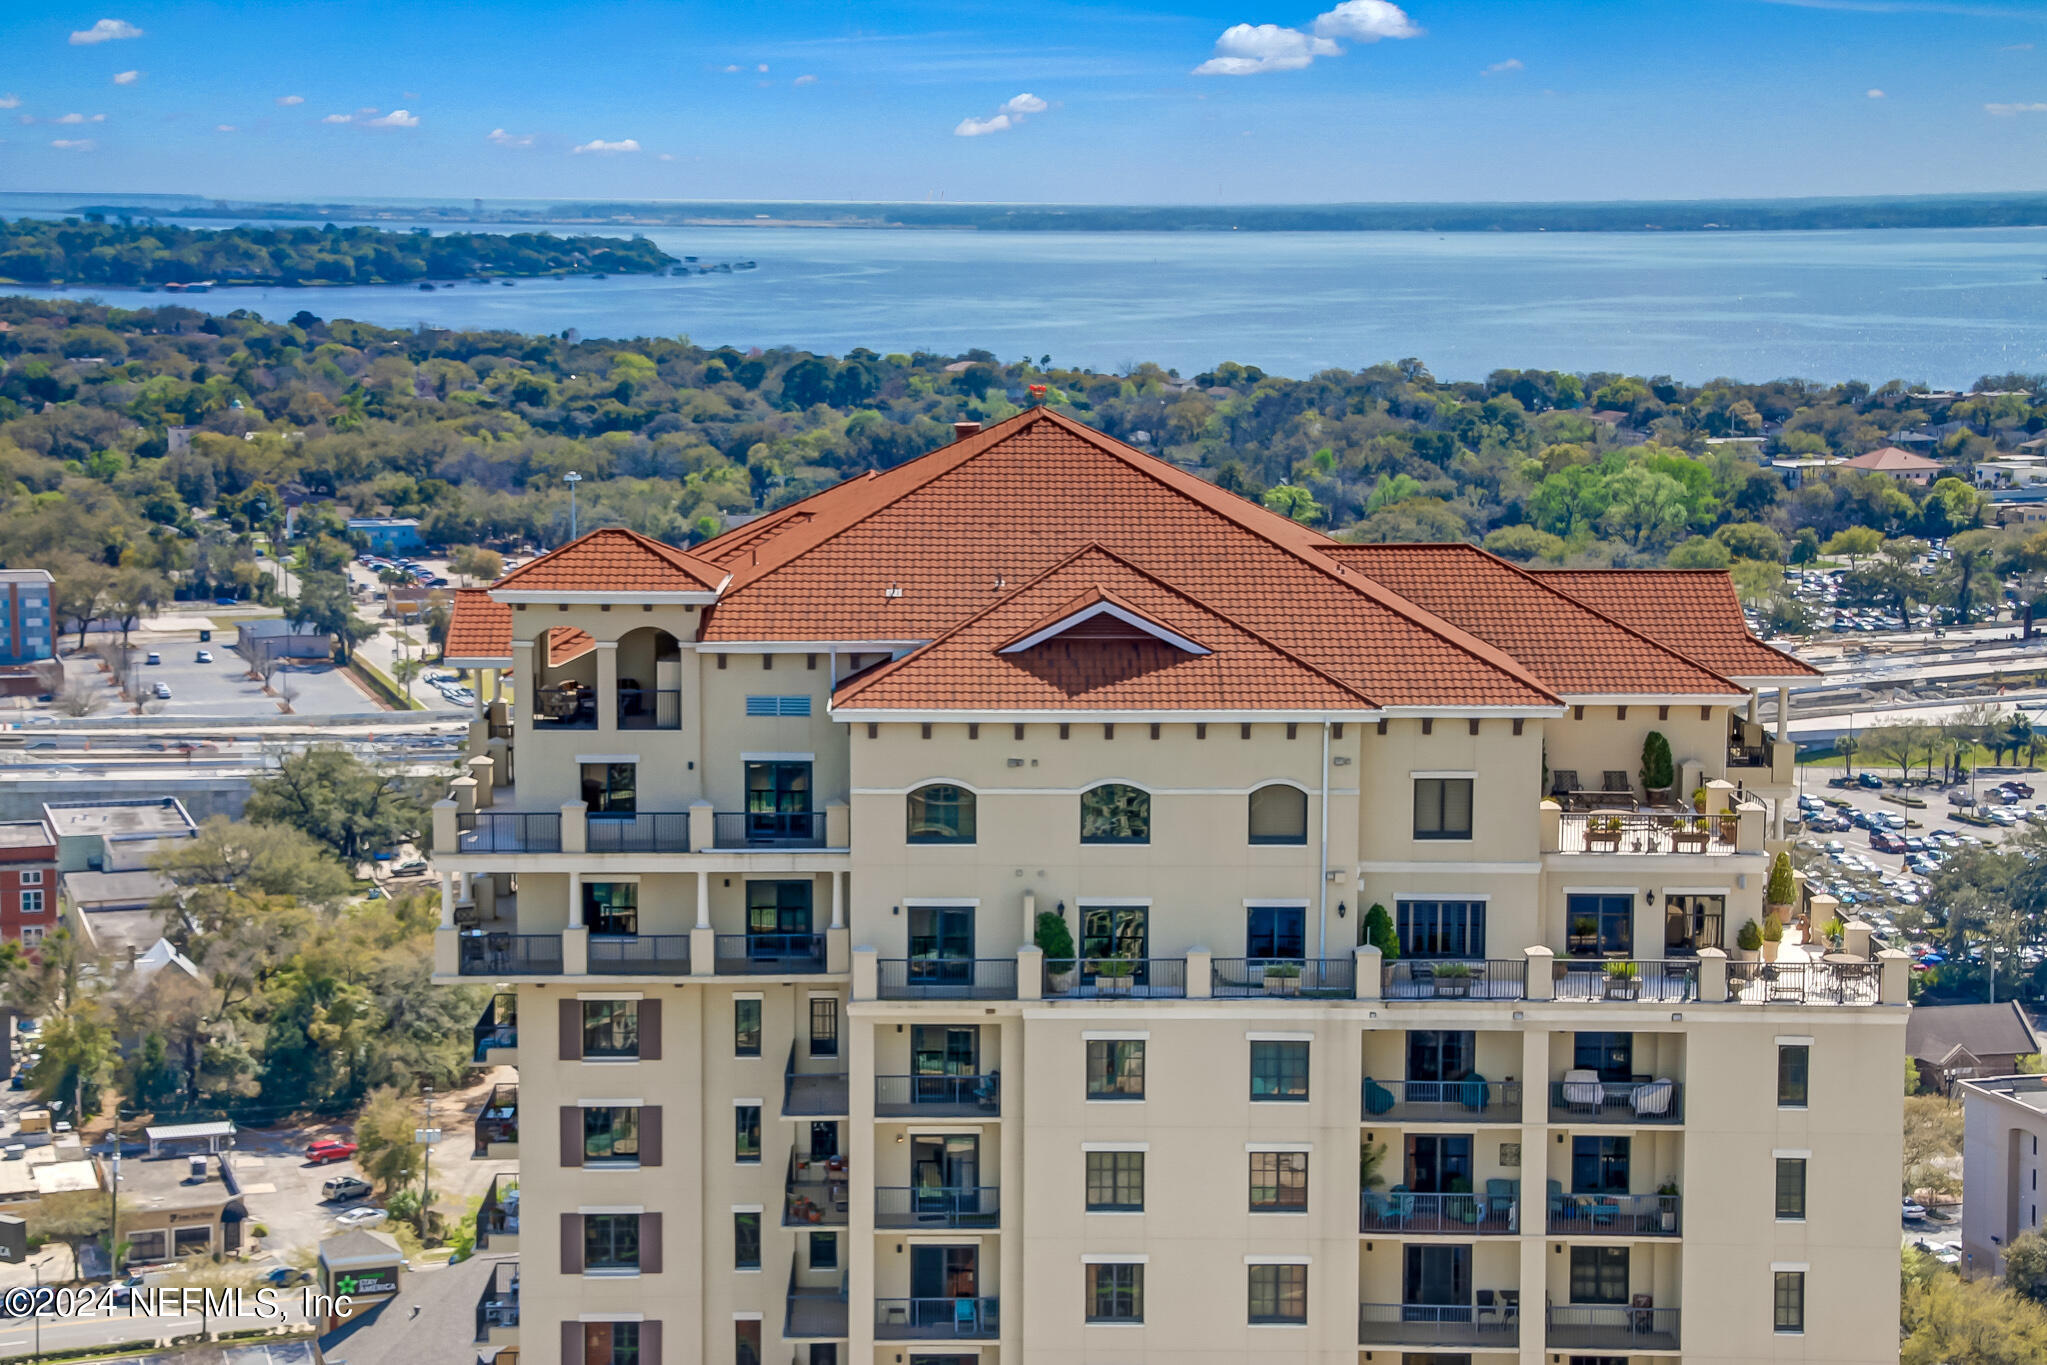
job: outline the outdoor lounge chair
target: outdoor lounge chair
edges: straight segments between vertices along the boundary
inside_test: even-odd
[[[1395,1096],[1389,1089],[1379,1084],[1371,1077],[1365,1077],[1363,1083],[1364,1111],[1369,1115],[1382,1115],[1388,1113],[1395,1105]]]
[[[1562,1095],[1567,1106],[1573,1110],[1596,1113],[1603,1105],[1605,1100],[1605,1089],[1596,1072],[1589,1069],[1575,1069],[1567,1071],[1562,1086]]]
[[[1665,1117],[1670,1115],[1675,1099],[1675,1084],[1668,1079],[1657,1079],[1635,1087],[1631,1097],[1632,1108],[1638,1118]]]

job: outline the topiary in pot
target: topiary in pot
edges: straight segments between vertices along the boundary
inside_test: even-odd
[[[1773,863],[1766,886],[1765,901],[1766,907],[1780,918],[1794,906],[1796,898],[1796,882],[1788,852],[1780,852]]]
[[[1784,925],[1775,913],[1767,913],[1762,928],[1762,949],[1764,960],[1773,964],[1777,959],[1784,935]]]
[[[1651,731],[1644,739],[1640,775],[1645,794],[1651,804],[1661,804],[1668,799],[1675,780],[1672,756],[1668,739],[1659,731]]]
[[[1390,916],[1383,904],[1374,903],[1362,918],[1361,928],[1364,944],[1380,949],[1382,961],[1390,963],[1400,957],[1397,932]]]
[[[1042,911],[1037,914],[1034,930],[1034,942],[1043,954],[1044,969],[1054,992],[1064,992],[1070,988],[1075,969],[1073,940],[1069,929],[1062,916],[1054,912]]]

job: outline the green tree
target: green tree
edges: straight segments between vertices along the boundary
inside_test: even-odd
[[[84,998],[43,1021],[41,1037],[43,1054],[30,1070],[30,1084],[39,1099],[61,1106],[74,1126],[99,1113],[101,1091],[114,1072],[118,1057],[114,1037],[97,1002]]]
[[[1833,535],[1820,548],[1827,557],[1846,557],[1852,568],[1858,567],[1861,558],[1876,554],[1882,545],[1884,538],[1880,532],[1864,526],[1854,526]]]
[[[373,767],[340,746],[322,745],[281,756],[276,771],[255,781],[243,815],[250,822],[289,825],[325,845],[350,866],[359,861],[371,850],[390,846],[420,832],[427,816],[422,781]]]
[[[1733,555],[1724,543],[1717,539],[1706,537],[1692,537],[1673,548],[1666,558],[1667,566],[1674,569],[1727,569],[1733,561]]]
[[[1267,491],[1263,498],[1264,506],[1303,524],[1312,525],[1320,524],[1326,517],[1326,509],[1317,501],[1309,490],[1300,486],[1282,484]]]
[[[504,559],[497,551],[471,546],[463,546],[452,551],[449,558],[449,566],[452,571],[470,580],[494,581],[504,573]]]
[[[2004,1282],[2009,1289],[2035,1304],[2047,1304],[2047,1239],[2038,1229],[2022,1232],[2010,1241],[2004,1252]]]
[[[1903,1339],[1899,1354],[1900,1365],[2034,1365],[2047,1358],[2047,1314],[2037,1305],[1987,1279],[1968,1281],[1948,1271],[1912,1277],[1904,1290],[1902,1316]]]
[[[1903,1100],[1903,1165],[1901,1182],[1904,1196],[1911,1197],[1924,1190],[1938,1198],[1960,1194],[1962,1115],[1960,1106],[1941,1095],[1912,1095]]]
[[[336,639],[343,663],[349,659],[354,645],[375,634],[377,628],[371,623],[356,617],[345,579],[338,573],[315,571],[300,577],[300,597],[287,604],[286,615],[297,627],[325,632]]]
[[[48,1240],[63,1243],[72,1254],[73,1280],[81,1276],[80,1250],[84,1244],[98,1240],[109,1228],[109,1211],[107,1198],[98,1191],[73,1191],[43,1195],[35,1204],[35,1210],[29,1221],[29,1232]]]
[[[425,1126],[412,1100],[393,1086],[382,1086],[370,1094],[359,1112],[353,1134],[357,1146],[356,1163],[387,1197],[412,1182],[422,1170],[425,1151],[414,1139],[415,1128]]]

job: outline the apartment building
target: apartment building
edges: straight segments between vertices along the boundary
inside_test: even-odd
[[[1843,952],[1745,960],[1794,781],[1789,744],[1756,723],[1757,697],[1810,671],[1750,637],[1724,574],[1525,571],[1467,545],[1344,546],[1041,407],[886,472],[856,478],[685,552],[621,530],[596,531],[455,602],[449,658],[489,672],[464,774],[433,812],[443,897],[436,977],[496,987],[475,1034],[478,1060],[517,1066],[477,1145],[521,1157],[483,1210],[488,1251],[518,1255],[478,1301],[478,1342],[564,1363],[937,1365],[1098,1362],[1870,1362],[1896,1358],[1896,1217],[1907,963],[1852,924]],[[1674,791],[1641,789],[1642,751],[1652,732],[1671,747]],[[1048,960],[1038,938],[1055,919],[1075,946]],[[1367,941],[1383,915],[1398,951]]]
[[[48,823],[39,819],[0,822],[0,942],[17,942],[27,949],[39,946],[48,932],[57,925],[57,840]]]
[[[2042,1228],[2040,1178],[2042,1137],[2047,1135],[2047,1078],[2034,1073],[1959,1080],[1954,1087],[1964,1110],[1963,1175],[1969,1198],[1964,1202],[1962,1221],[1963,1271],[1970,1276],[2002,1275],[2004,1252],[2018,1236]]]

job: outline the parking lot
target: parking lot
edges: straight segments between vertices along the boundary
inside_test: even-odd
[[[281,713],[280,701],[289,700],[293,713],[311,715],[360,712],[377,709],[377,703],[342,670],[327,662],[298,661],[278,671],[267,695],[260,680],[249,677],[249,664],[216,636],[216,643],[201,645],[195,639],[161,641],[137,650],[133,670],[133,688],[159,715],[266,717]],[[159,682],[170,689],[171,697],[160,701],[149,696]],[[212,662],[198,662],[197,653],[203,648],[212,654]],[[145,662],[152,651],[162,660],[158,665]]]

